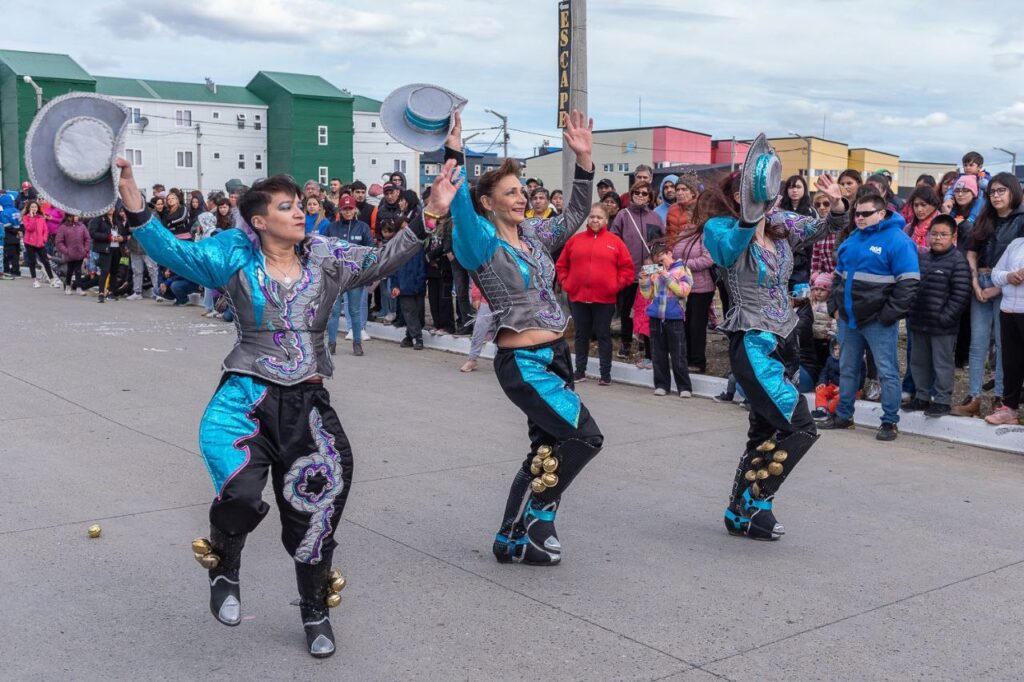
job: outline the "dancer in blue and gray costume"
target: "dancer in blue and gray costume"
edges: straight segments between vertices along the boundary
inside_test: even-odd
[[[728,335],[731,369],[751,406],[747,445],[739,461],[725,517],[728,532],[761,540],[778,540],[786,531],[773,514],[773,499],[780,486],[817,439],[816,428],[805,401],[793,380],[799,370],[795,331],[797,320],[788,297],[788,283],[793,267],[793,252],[843,227],[846,221],[846,204],[829,175],[818,179],[818,187],[832,198],[833,212],[825,218],[815,219],[783,211],[772,212],[755,224],[746,224],[731,216],[713,217],[704,225],[704,242],[716,264],[726,270],[726,279],[732,305],[721,328]]]
[[[326,607],[338,605],[344,581],[331,567],[336,531],[352,483],[352,450],[322,381],[334,372],[324,337],[332,306],[339,294],[388,276],[418,251],[428,232],[419,217],[382,247],[356,246],[342,240],[305,233],[299,188],[291,177],[280,175],[256,182],[239,200],[238,208],[244,224],[198,242],[180,241],[147,211],[127,162],[118,160],[121,171],[119,188],[134,236],[157,262],[189,280],[222,292],[229,299],[238,336],[235,345],[224,361],[221,382],[200,424],[200,448],[217,493],[210,509],[211,536],[192,543],[198,561],[209,570],[212,612],[224,625],[240,624],[239,564],[246,535],[254,530],[270,509],[261,494],[270,477],[281,517],[283,545],[295,562],[301,613],[309,651],[315,657],[331,656],[336,647]]]
[[[568,321],[552,289],[555,271],[552,257],[585,222],[591,203],[593,168],[591,157],[593,123],[575,111],[566,123],[564,141],[576,154],[577,166],[564,213],[548,219],[525,219],[526,201],[519,178],[519,167],[512,159],[480,178],[476,189],[477,207],[464,180],[463,163],[459,122],[446,142],[446,161],[441,183],[431,190],[431,199],[450,205],[453,224],[453,245],[456,258],[471,274],[489,304],[497,331],[495,342],[498,347],[494,363],[500,385],[511,401],[526,414],[532,450],[515,475],[492,551],[500,563],[557,564],[563,552],[553,525],[562,494],[602,446],[603,436],[573,388],[571,356],[563,335]]]

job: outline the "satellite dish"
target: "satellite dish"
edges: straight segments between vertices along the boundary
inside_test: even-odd
[[[145,130],[149,123],[149,119],[142,115],[139,119],[138,124],[140,132]]]

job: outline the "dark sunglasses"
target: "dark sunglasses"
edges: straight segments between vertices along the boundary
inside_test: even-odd
[[[646,191],[635,191],[631,194],[633,194],[633,196],[645,196],[649,197],[650,193]]]
[[[829,207],[831,206],[830,202],[824,201],[820,202],[815,202],[814,205],[816,207]]]
[[[854,215],[859,218],[867,218],[881,211],[879,208],[875,210],[863,211],[855,211]]]

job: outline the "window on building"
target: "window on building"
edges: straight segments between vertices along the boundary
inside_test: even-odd
[[[254,114],[254,130],[262,130],[262,118],[260,114]]]
[[[130,115],[129,122],[133,124],[139,124],[141,117],[141,109],[137,107],[130,107],[129,109]]]
[[[219,160],[220,158],[220,153],[218,152],[214,152],[213,155],[213,159],[215,160]]]
[[[479,177],[482,173],[482,168],[481,164],[474,164],[474,175]]]
[[[175,126],[181,126],[190,127],[192,122],[192,111],[187,109],[185,110],[175,110]]]
[[[323,146],[328,145],[328,127],[322,125],[318,127],[317,131],[318,141],[318,145]]]
[[[370,123],[370,127],[373,128],[377,128],[377,122],[375,121],[371,121]]]
[[[216,111],[212,111],[212,119],[217,120],[220,118],[220,112]]]
[[[243,170],[245,169],[245,153],[238,153],[238,169]]]
[[[176,151],[176,168],[193,168],[193,151]]]
[[[394,166],[393,170],[400,172],[406,172],[407,164],[406,160],[394,159]]]
[[[263,158],[262,154],[255,154],[254,159],[254,170],[263,170]]]
[[[134,165],[132,166],[141,167],[143,164],[142,150],[139,149],[125,148],[123,157]]]
[[[376,166],[377,164],[377,159],[375,158],[371,158],[370,161],[370,165],[372,166]]]
[[[329,168],[326,166],[320,166],[318,169],[318,182],[322,185],[328,184],[329,174]]]
[[[613,172],[614,170],[614,164],[612,163],[605,163],[602,168],[604,172]]]
[[[623,172],[629,172],[630,168],[628,163],[619,163],[618,166],[618,171]]]
[[[243,112],[237,115],[237,125],[238,129],[244,129],[246,125],[246,116]]]

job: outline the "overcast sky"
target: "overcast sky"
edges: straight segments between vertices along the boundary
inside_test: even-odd
[[[900,154],[906,160],[957,161],[968,148],[980,150],[993,170],[1007,170],[1009,157],[991,149],[998,145],[1024,155],[1024,6],[1014,0],[996,0],[978,5],[935,0],[926,3],[879,0],[696,1],[692,0],[590,0],[588,7],[590,112],[599,128],[632,127],[638,123],[638,98],[643,97],[643,125],[667,124],[724,137],[781,136],[792,130]],[[555,128],[557,0],[344,2],[335,0],[133,0],[128,2],[49,0],[45,3],[20,2],[5,10],[5,21],[27,30],[5,31],[4,48],[68,53],[93,74],[201,82],[207,75],[219,83],[244,85],[260,69],[320,74],[341,88],[379,99],[406,82],[435,82],[468,97],[466,129],[490,127],[498,122],[484,108],[507,112],[512,127],[526,131],[513,133],[513,152],[527,156],[546,136],[559,145]],[[494,131],[476,137],[471,146],[487,147]]]

